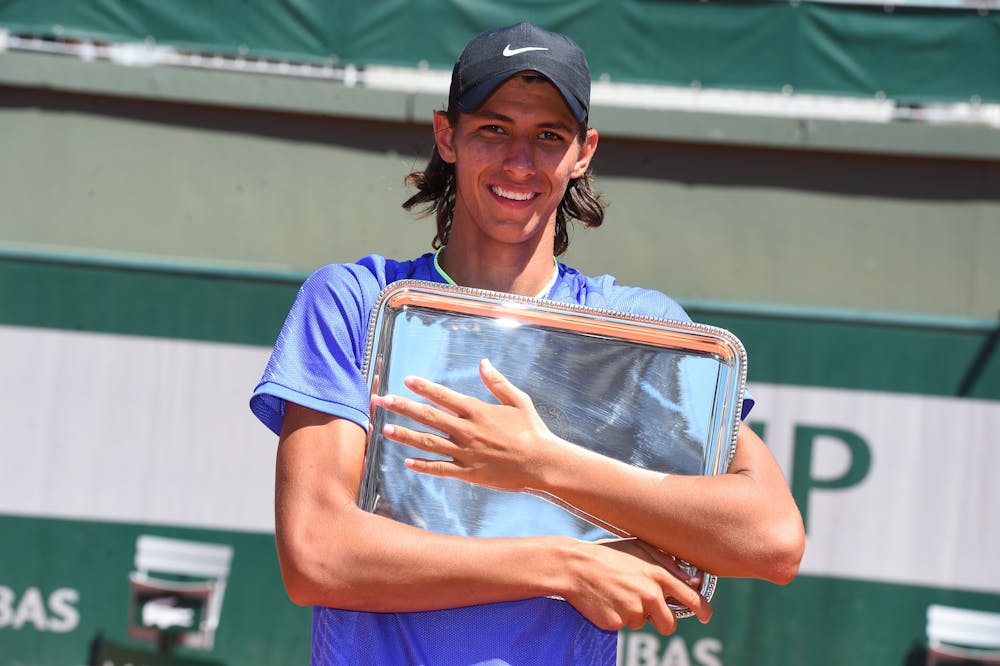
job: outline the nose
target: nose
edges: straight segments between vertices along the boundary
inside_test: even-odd
[[[523,136],[514,136],[508,143],[503,166],[507,172],[518,178],[526,178],[534,175],[536,171],[533,146],[529,137]]]

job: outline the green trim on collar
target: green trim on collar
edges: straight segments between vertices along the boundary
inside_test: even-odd
[[[459,286],[450,275],[445,272],[441,266],[439,260],[439,256],[446,246],[442,246],[435,251],[434,256],[434,266],[438,273],[450,284],[455,286]],[[542,298],[550,292],[555,283],[558,278],[558,264],[557,260],[553,255],[553,266],[554,268],[553,277],[540,293],[535,296],[535,298]]]
[[[455,286],[458,286],[456,282],[444,271],[439,262],[439,256],[446,246],[442,246],[435,252],[434,257],[434,266],[437,271],[446,281],[448,283]]]

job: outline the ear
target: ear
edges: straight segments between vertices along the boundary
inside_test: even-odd
[[[596,129],[589,128],[583,141],[580,146],[578,157],[571,173],[571,178],[579,178],[585,174],[596,151],[599,137]]]
[[[433,124],[435,140],[438,153],[445,163],[456,163],[456,153],[454,145],[454,130],[445,112],[441,111],[434,112]]]

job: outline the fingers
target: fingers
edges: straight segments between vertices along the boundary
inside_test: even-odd
[[[403,379],[404,385],[416,394],[425,398],[435,405],[454,414],[464,414],[467,402],[473,398],[437,383],[420,377],[409,376]]]
[[[602,575],[600,580],[608,583],[603,601],[606,605],[603,610],[609,613],[602,618],[615,629],[628,628],[637,629],[648,623],[661,635],[670,635],[677,629],[679,609],[690,609],[703,624],[713,615],[711,605],[689,583],[691,576],[677,576],[675,572],[678,568],[672,557],[635,538],[603,539],[596,544],[621,554],[610,559],[610,572]],[[674,566],[667,566],[669,560]]]
[[[458,415],[466,415],[470,401],[480,402],[475,398],[458,392],[435,382],[414,376],[404,378],[404,385],[415,393],[425,398],[436,405]],[[529,396],[515,386],[486,359],[482,359],[479,365],[481,381],[501,404],[518,405],[530,400]]]
[[[372,377],[372,383],[371,394],[377,394],[381,379],[383,364],[383,356],[377,355],[375,362],[375,370]]]
[[[665,599],[653,608],[647,610],[646,620],[655,628],[657,632],[663,635],[670,635],[677,629],[677,618],[674,613],[670,608]]]
[[[661,584],[666,604],[674,604],[689,610],[704,624],[710,620],[712,613],[712,607],[708,600],[703,597],[700,592],[700,575],[696,580],[684,573],[680,576],[665,568]]]
[[[453,478],[458,476],[461,471],[461,467],[451,461],[443,460],[430,460],[418,458],[405,458],[404,463],[407,468],[413,471],[430,476],[447,477]]]
[[[711,605],[700,593],[702,575],[691,575],[685,572],[674,557],[634,537],[602,540],[602,545],[631,554],[659,567],[655,579],[661,591],[654,601],[646,600],[644,606],[648,619],[662,633],[661,629],[670,629],[675,623],[675,614],[669,608],[669,603],[691,610],[702,623],[709,621],[712,613]]]
[[[647,601],[646,606],[647,619],[656,629],[660,634],[668,635],[676,629],[678,618],[674,608],[678,607],[690,609],[703,625],[711,619],[712,611],[710,603],[696,591],[675,579],[668,585],[664,585],[664,594],[653,601]]]
[[[430,453],[442,455],[449,455],[454,448],[448,439],[434,434],[411,429],[393,424],[386,424],[382,430],[382,434],[388,439]]]
[[[438,459],[433,460],[409,457],[404,460],[405,466],[413,471],[432,476],[447,477],[456,477],[461,473],[461,467],[449,456],[457,449],[448,439],[431,434],[389,424],[383,427],[383,435],[387,438],[399,443],[430,453],[449,457],[444,460]]]
[[[675,557],[641,540],[636,540],[636,544],[648,556],[650,560],[658,564],[668,571],[676,578],[684,582],[691,588],[696,590],[700,588],[702,581],[702,577],[700,573],[690,574],[680,565]]]
[[[699,571],[692,574],[688,573],[679,563],[675,557],[635,537],[614,537],[597,541],[596,543],[638,556],[665,569],[678,579],[684,582],[694,589],[699,589],[703,580]]]
[[[371,401],[372,407],[381,407],[441,432],[451,434],[457,423],[453,413],[426,403],[418,402],[414,400],[394,395],[387,395],[383,396],[372,396]]]
[[[671,595],[667,598],[667,602],[674,601],[678,604],[692,611],[699,621],[703,624],[707,623],[711,618],[713,611],[710,602],[706,599],[697,591],[686,585],[681,585],[677,594]]]
[[[426,426],[442,434],[417,430],[394,424],[385,424],[382,428],[383,436],[393,441],[430,453],[450,458],[455,454],[457,448],[449,438],[455,417],[431,405],[392,395],[380,396],[372,395],[371,400],[372,408],[380,407],[407,417]],[[406,464],[417,471],[439,475],[445,475],[448,470],[439,465],[411,465],[408,460]]]
[[[676,614],[670,606],[671,604],[690,609],[703,625],[709,621],[713,612],[710,602],[701,595],[698,590],[691,587],[683,578],[679,579],[672,574],[664,571],[664,575],[658,580],[662,592],[654,602],[647,601],[646,606],[647,617],[661,634],[666,630],[673,631],[676,624]]]

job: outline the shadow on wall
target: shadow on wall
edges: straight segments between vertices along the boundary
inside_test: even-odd
[[[319,145],[333,145],[377,153],[394,152],[404,156],[412,156],[421,164],[429,155],[432,147],[429,117],[426,125],[421,125],[242,108],[225,107],[156,100],[148,100],[25,88],[0,86],[0,108],[28,108],[54,112],[75,112],[148,123],[208,130],[214,132],[251,135]],[[359,131],[363,127],[369,131]]]
[[[692,185],[763,187],[881,198],[957,201],[975,200],[1000,202],[1000,161],[969,160],[847,153],[703,144],[674,143],[621,139],[602,142],[595,160],[595,172],[600,175],[670,181]]]
[[[877,155],[628,139],[604,135],[594,165],[595,175],[718,186],[765,187],[870,197],[953,201],[1000,201],[1000,161]],[[311,144],[337,146],[374,153],[394,153],[419,167],[429,155],[432,147],[429,116],[424,123],[404,123],[125,98],[0,86],[0,107],[41,109],[46,111],[86,113],[138,121],[273,138]]]

